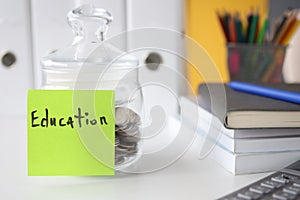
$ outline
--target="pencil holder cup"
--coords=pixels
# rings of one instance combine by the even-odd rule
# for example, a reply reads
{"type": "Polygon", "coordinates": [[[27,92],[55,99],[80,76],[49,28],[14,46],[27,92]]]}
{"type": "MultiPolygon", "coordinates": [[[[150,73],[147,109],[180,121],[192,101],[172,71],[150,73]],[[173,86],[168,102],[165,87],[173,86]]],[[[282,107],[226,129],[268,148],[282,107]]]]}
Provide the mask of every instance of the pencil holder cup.
{"type": "Polygon", "coordinates": [[[256,82],[274,83],[278,83],[283,82],[282,69],[283,64],[287,47],[287,46],[276,45],[268,44],[259,45],[251,44],[232,44],[228,43],[227,46],[228,53],[227,58],[228,69],[230,76],[230,81],[256,82]]]}

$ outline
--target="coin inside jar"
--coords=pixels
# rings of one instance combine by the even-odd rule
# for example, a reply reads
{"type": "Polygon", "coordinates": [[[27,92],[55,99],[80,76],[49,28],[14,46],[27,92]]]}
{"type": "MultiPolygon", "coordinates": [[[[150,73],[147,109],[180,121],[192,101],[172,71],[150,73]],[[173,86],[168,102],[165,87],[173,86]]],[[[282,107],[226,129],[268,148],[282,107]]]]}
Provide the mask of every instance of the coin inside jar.
{"type": "Polygon", "coordinates": [[[138,144],[140,141],[140,132],[139,128],[140,122],[140,116],[132,110],[128,108],[124,107],[117,107],[115,110],[115,120],[116,118],[115,125],[115,165],[121,165],[126,163],[130,158],[134,158],[136,155],[138,151],[138,144]]]}

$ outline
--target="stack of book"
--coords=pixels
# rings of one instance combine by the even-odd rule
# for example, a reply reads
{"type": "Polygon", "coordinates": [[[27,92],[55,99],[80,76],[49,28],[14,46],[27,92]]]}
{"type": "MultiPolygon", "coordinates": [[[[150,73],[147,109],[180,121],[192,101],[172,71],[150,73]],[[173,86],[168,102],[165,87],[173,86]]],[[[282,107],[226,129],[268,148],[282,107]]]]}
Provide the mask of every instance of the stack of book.
{"type": "MultiPolygon", "coordinates": [[[[199,85],[199,97],[196,102],[187,97],[181,97],[181,106],[184,106],[188,113],[198,113],[195,115],[191,114],[183,116],[184,122],[188,124],[191,121],[196,121],[190,116],[198,116],[197,132],[205,136],[207,140],[214,140],[216,144],[209,155],[225,168],[234,174],[241,174],[263,172],[273,171],[284,167],[300,158],[300,105],[298,104],[252,94],[242,92],[231,89],[228,85],[219,83],[209,83],[199,85]]],[[[272,84],[266,86],[292,92],[300,92],[300,84],[272,84]]]]}

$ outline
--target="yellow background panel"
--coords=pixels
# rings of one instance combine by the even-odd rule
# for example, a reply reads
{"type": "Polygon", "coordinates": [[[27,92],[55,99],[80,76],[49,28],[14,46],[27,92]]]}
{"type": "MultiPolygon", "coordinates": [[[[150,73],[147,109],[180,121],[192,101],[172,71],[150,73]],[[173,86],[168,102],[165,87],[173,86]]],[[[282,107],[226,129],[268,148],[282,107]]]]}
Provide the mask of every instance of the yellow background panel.
{"type": "MultiPolygon", "coordinates": [[[[227,63],[226,40],[218,20],[216,13],[217,10],[221,12],[225,10],[231,13],[239,12],[243,21],[245,21],[247,15],[250,11],[251,7],[254,8],[259,7],[259,11],[261,18],[266,16],[268,8],[268,0],[196,0],[186,0],[186,34],[194,40],[205,49],[213,60],[221,75],[222,81],[227,82],[229,79],[227,68],[227,63]]],[[[201,77],[195,68],[190,65],[187,70],[187,74],[195,93],[197,90],[197,85],[205,80],[206,81],[221,81],[214,76],[201,77]]],[[[201,72],[205,66],[205,60],[201,66],[196,66],[201,72]]],[[[187,45],[187,55],[195,53],[190,51],[187,45]]],[[[201,63],[200,59],[197,63],[201,63]]]]}

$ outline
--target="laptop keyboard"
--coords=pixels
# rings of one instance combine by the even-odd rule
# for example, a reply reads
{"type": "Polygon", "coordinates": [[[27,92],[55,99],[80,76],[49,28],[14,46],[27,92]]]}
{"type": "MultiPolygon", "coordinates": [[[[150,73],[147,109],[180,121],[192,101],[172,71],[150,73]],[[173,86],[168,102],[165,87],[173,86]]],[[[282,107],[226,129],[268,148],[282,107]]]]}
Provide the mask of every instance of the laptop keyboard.
{"type": "Polygon", "coordinates": [[[222,200],[258,200],[256,199],[265,200],[300,200],[300,176],[289,173],[281,172],[277,172],[273,174],[243,188],[219,199],[222,200]]]}

